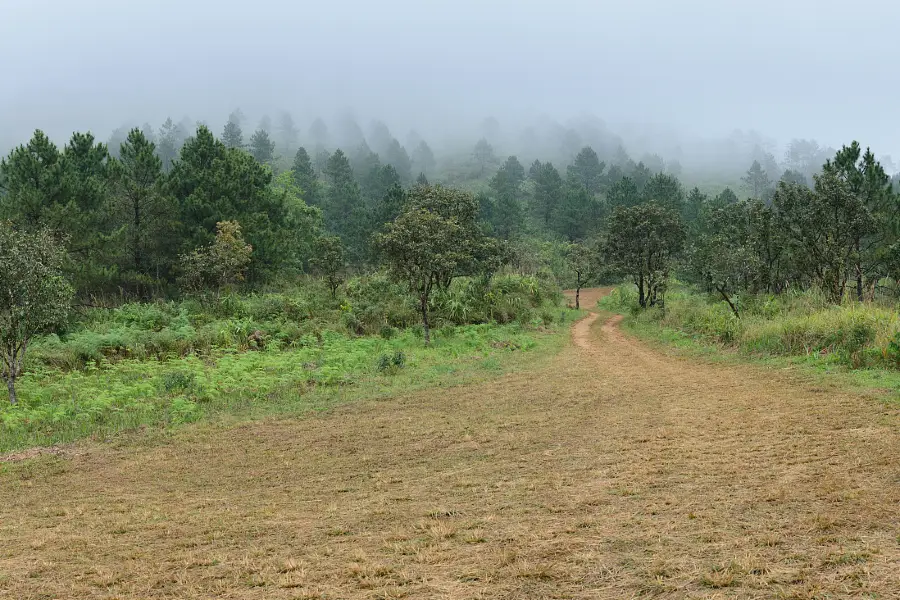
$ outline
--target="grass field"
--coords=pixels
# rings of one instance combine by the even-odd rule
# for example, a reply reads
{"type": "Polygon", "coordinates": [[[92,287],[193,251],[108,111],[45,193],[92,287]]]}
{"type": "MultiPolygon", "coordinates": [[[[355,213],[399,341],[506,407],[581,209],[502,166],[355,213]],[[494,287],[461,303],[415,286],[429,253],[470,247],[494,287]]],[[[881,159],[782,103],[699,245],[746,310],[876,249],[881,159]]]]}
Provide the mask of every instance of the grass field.
{"type": "Polygon", "coordinates": [[[191,425],[157,438],[130,438],[114,444],[84,443],[33,459],[5,464],[0,479],[0,596],[12,598],[616,598],[893,598],[900,586],[900,411],[834,386],[812,386],[776,370],[662,355],[618,331],[618,318],[607,315],[585,319],[572,328],[573,343],[504,375],[456,386],[429,386],[406,393],[366,397],[300,418],[272,418],[237,424],[221,420],[191,425]]]}

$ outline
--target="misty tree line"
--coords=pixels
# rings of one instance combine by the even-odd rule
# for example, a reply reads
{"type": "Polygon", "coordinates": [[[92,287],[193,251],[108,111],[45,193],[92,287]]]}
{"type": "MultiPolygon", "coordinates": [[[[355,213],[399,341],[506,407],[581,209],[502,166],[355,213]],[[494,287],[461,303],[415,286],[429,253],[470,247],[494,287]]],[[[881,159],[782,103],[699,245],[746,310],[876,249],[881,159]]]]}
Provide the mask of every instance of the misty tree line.
{"type": "MultiPolygon", "coordinates": [[[[789,285],[821,285],[837,295],[851,278],[860,297],[894,264],[891,202],[868,190],[856,213],[840,215],[857,223],[852,244],[832,240],[836,232],[815,232],[829,240],[827,251],[808,246],[799,232],[827,221],[815,213],[828,195],[862,196],[860,177],[892,199],[889,179],[872,154],[852,145],[828,159],[816,143],[796,139],[789,148],[784,172],[772,156],[761,152],[741,181],[750,200],[742,200],[729,188],[710,198],[695,187],[687,192],[678,177],[680,165],[651,156],[636,163],[615,140],[602,140],[605,160],[590,146],[576,147],[584,136],[570,129],[560,135],[566,163],[535,160],[525,167],[516,156],[500,158],[487,136],[476,141],[468,152],[469,174],[465,181],[446,169],[441,170],[428,142],[414,136],[411,154],[377,121],[367,137],[352,120],[343,125],[358,143],[346,150],[327,146],[331,135],[322,119],[315,120],[306,135],[311,150],[299,146],[300,132],[286,112],[276,128],[266,118],[248,138],[243,134],[244,115],[235,110],[218,137],[202,124],[191,134],[169,118],[156,132],[150,126],[115,132],[108,145],[78,132],[60,149],[39,131],[0,162],[0,219],[24,231],[52,230],[67,250],[66,273],[82,297],[107,293],[139,298],[170,293],[176,284],[200,286],[196,268],[213,249],[224,224],[239,251],[246,237],[246,278],[255,285],[313,269],[332,274],[347,264],[363,269],[379,262],[374,237],[403,212],[412,189],[433,180],[473,190],[479,224],[485,234],[510,242],[513,263],[526,259],[522,241],[535,238],[601,245],[606,269],[636,278],[643,305],[659,301],[673,260],[691,262],[703,284],[729,298],[738,289],[780,290],[789,285]],[[847,269],[838,269],[833,247],[845,248],[847,269]],[[644,251],[643,265],[633,262],[644,251]]],[[[488,120],[486,136],[497,127],[488,120]]]]}

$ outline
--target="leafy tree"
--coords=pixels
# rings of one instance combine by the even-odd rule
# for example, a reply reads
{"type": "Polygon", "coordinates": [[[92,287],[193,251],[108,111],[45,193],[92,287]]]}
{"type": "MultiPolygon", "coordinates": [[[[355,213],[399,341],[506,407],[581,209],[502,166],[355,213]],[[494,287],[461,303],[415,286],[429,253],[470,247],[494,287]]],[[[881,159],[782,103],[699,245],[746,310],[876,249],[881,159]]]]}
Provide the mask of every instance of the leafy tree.
{"type": "Polygon", "coordinates": [[[155,146],[139,129],[133,129],[121,147],[120,160],[113,164],[115,219],[116,225],[124,230],[127,260],[123,264],[124,269],[143,276],[151,276],[155,273],[167,272],[172,243],[174,205],[163,189],[164,179],[161,159],[156,155],[155,146]]]}
{"type": "Polygon", "coordinates": [[[417,178],[416,179],[416,185],[422,185],[426,186],[429,185],[428,179],[427,178],[424,172],[421,172],[417,178]]]}
{"type": "Polygon", "coordinates": [[[401,182],[406,183],[412,181],[412,165],[409,157],[406,151],[396,139],[391,138],[385,151],[384,157],[386,163],[392,167],[400,177],[401,182]]]}
{"type": "Polygon", "coordinates": [[[22,374],[28,346],[34,336],[43,333],[65,321],[73,293],[72,288],[62,275],[63,252],[48,231],[26,233],[15,230],[7,224],[0,223],[0,376],[6,382],[11,405],[17,403],[15,384],[18,377],[22,374]]]}
{"type": "Polygon", "coordinates": [[[772,183],[767,173],[762,167],[758,161],[754,160],[750,168],[742,179],[743,182],[750,192],[752,198],[767,201],[771,195],[771,189],[772,183]]]}
{"type": "Polygon", "coordinates": [[[684,210],[684,191],[678,179],[670,175],[662,173],[658,173],[652,176],[644,187],[642,193],[645,202],[655,202],[661,206],[670,210],[680,213],[684,210]]]}
{"type": "Polygon", "coordinates": [[[433,169],[436,163],[434,155],[428,144],[423,139],[415,148],[413,152],[412,159],[413,164],[417,170],[426,175],[433,169]]]}
{"type": "Polygon", "coordinates": [[[211,245],[201,248],[181,257],[182,283],[185,289],[194,293],[199,293],[214,287],[218,296],[224,290],[229,290],[245,280],[247,269],[250,263],[253,247],[244,241],[240,225],[237,221],[224,221],[217,224],[215,240],[211,245]]]}
{"type": "MultiPolygon", "coordinates": [[[[275,215],[284,220],[276,227],[269,226],[265,233],[265,237],[259,236],[264,248],[276,248],[282,255],[271,270],[276,273],[288,267],[301,272],[305,263],[314,253],[314,245],[321,232],[322,218],[321,209],[307,204],[302,198],[303,194],[301,188],[297,186],[293,172],[289,170],[281,173],[273,180],[270,187],[274,205],[280,209],[275,215]]],[[[263,221],[256,214],[255,222],[263,221]]]]}
{"type": "Polygon", "coordinates": [[[816,176],[814,191],[796,184],[780,183],[774,197],[774,202],[790,244],[791,255],[800,274],[820,286],[832,302],[840,302],[846,288],[854,255],[854,241],[859,231],[871,231],[873,223],[863,203],[851,192],[849,185],[833,172],[826,172],[816,176]]]}
{"type": "Polygon", "coordinates": [[[550,229],[559,206],[563,200],[564,192],[564,183],[557,169],[550,162],[542,163],[536,160],[529,170],[530,177],[534,183],[532,198],[532,210],[546,228],[550,229]]]}
{"type": "Polygon", "coordinates": [[[305,148],[301,147],[296,152],[291,170],[295,183],[298,187],[302,198],[309,206],[320,206],[322,201],[321,196],[320,183],[314,169],[309,156],[305,148]]]}
{"type": "Polygon", "coordinates": [[[264,164],[272,161],[274,157],[275,143],[270,140],[269,134],[266,129],[261,128],[256,130],[251,137],[249,146],[251,155],[260,163],[264,164]]]}
{"type": "Polygon", "coordinates": [[[386,263],[396,278],[407,283],[418,296],[426,345],[430,343],[430,328],[428,312],[430,296],[435,287],[447,288],[456,276],[474,274],[496,264],[496,258],[501,255],[499,245],[482,233],[477,224],[478,205],[475,197],[466,192],[438,186],[422,186],[411,189],[408,205],[394,222],[387,225],[385,232],[376,236],[376,242],[386,263]]]}
{"type": "Polygon", "coordinates": [[[477,142],[473,151],[473,157],[480,168],[479,174],[483,176],[488,164],[492,164],[496,162],[496,158],[493,147],[484,137],[477,142]]]}
{"type": "MultiPolygon", "coordinates": [[[[600,264],[600,256],[598,250],[582,243],[570,243],[566,248],[565,253],[567,264],[569,268],[575,276],[575,308],[580,310],[580,293],[581,289],[592,281],[598,275],[600,264]]],[[[579,187],[582,184],[578,182],[579,187]]]]}
{"type": "Polygon", "coordinates": [[[713,209],[707,217],[707,231],[697,236],[690,250],[689,266],[701,282],[713,288],[729,306],[736,317],[741,317],[733,299],[735,293],[745,288],[753,275],[757,270],[755,263],[757,256],[753,253],[750,242],[749,202],[742,202],[713,209]]]}
{"type": "Polygon", "coordinates": [[[567,168],[567,171],[592,195],[599,193],[603,189],[605,163],[599,160],[597,153],[588,145],[580,150],[575,158],[574,163],[567,168]]]}
{"type": "Polygon", "coordinates": [[[343,244],[338,236],[321,236],[316,242],[314,255],[310,262],[315,269],[325,280],[331,292],[332,298],[335,298],[337,289],[343,283],[346,266],[343,244]]]}
{"type": "Polygon", "coordinates": [[[222,136],[222,140],[227,148],[243,148],[243,134],[239,123],[229,120],[226,124],[222,136]]]}
{"type": "Polygon", "coordinates": [[[608,232],[604,250],[604,254],[613,270],[631,278],[638,289],[639,304],[642,308],[662,304],[667,280],[675,258],[681,250],[685,237],[684,227],[678,214],[654,203],[649,203],[628,207],[620,206],[615,208],[608,222],[608,232]]]}

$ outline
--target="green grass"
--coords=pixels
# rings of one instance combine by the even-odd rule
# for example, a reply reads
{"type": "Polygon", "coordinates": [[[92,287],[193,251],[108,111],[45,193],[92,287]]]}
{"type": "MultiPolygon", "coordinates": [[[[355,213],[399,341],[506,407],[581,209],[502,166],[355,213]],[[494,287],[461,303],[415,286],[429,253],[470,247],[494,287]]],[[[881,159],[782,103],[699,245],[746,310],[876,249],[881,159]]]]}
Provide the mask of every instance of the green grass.
{"type": "Polygon", "coordinates": [[[792,293],[776,296],[749,296],[737,298],[741,319],[736,318],[725,303],[685,286],[677,285],[667,296],[665,310],[654,309],[638,310],[633,286],[622,285],[600,302],[601,308],[625,315],[624,328],[639,337],[680,354],[701,357],[713,361],[750,361],[773,368],[790,369],[802,375],[824,378],[841,386],[888,396],[893,399],[900,399],[900,373],[898,359],[900,335],[900,316],[892,307],[874,303],[861,304],[849,301],[839,306],[831,306],[816,292],[792,293]]]}
{"type": "Polygon", "coordinates": [[[275,346],[260,350],[217,349],[210,352],[155,360],[122,359],[88,364],[84,369],[68,370],[45,368],[35,370],[19,381],[20,405],[0,407],[0,452],[72,441],[88,437],[104,439],[119,432],[145,427],[168,427],[215,417],[253,418],[282,413],[297,414],[357,398],[383,396],[434,385],[453,385],[496,376],[561,348],[566,339],[566,325],[577,313],[560,308],[554,325],[490,324],[444,327],[435,331],[431,347],[425,347],[418,329],[408,329],[390,337],[354,337],[329,330],[287,348],[275,346]]]}

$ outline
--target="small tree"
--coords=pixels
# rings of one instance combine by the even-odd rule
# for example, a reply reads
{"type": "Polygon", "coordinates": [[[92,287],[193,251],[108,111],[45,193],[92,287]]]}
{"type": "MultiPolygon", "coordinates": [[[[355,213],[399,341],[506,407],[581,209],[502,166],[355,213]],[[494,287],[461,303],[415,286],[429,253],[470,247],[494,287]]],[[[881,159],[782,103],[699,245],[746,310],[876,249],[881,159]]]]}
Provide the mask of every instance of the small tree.
{"type": "Polygon", "coordinates": [[[593,280],[597,275],[599,268],[599,254],[596,250],[582,243],[570,243],[566,248],[565,253],[567,264],[575,276],[575,308],[580,310],[580,292],[582,288],[593,280]]]}
{"type": "Polygon", "coordinates": [[[330,290],[333,299],[335,298],[338,287],[343,283],[346,264],[344,254],[344,249],[339,236],[321,236],[315,243],[315,256],[309,261],[312,265],[325,280],[330,290]]]}
{"type": "Polygon", "coordinates": [[[182,282],[184,287],[190,291],[197,293],[212,287],[216,288],[217,296],[224,289],[230,289],[245,279],[246,271],[251,259],[252,247],[244,241],[239,223],[235,221],[224,221],[217,223],[216,239],[211,245],[182,256],[182,282]]]}
{"type": "Polygon", "coordinates": [[[439,186],[419,186],[411,189],[407,206],[394,222],[388,224],[384,233],[376,235],[375,239],[384,259],[397,279],[407,282],[412,290],[418,294],[426,345],[430,343],[430,330],[428,310],[430,296],[435,286],[446,289],[456,276],[475,273],[495,266],[497,257],[501,254],[499,243],[483,235],[477,223],[478,201],[469,193],[439,186]]]}
{"type": "Polygon", "coordinates": [[[10,226],[0,223],[0,376],[6,382],[11,405],[17,403],[15,385],[17,378],[22,374],[25,357],[29,343],[33,337],[63,322],[67,314],[73,290],[60,271],[65,256],[48,232],[28,234],[13,230],[10,226]]]}

